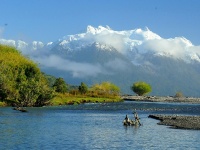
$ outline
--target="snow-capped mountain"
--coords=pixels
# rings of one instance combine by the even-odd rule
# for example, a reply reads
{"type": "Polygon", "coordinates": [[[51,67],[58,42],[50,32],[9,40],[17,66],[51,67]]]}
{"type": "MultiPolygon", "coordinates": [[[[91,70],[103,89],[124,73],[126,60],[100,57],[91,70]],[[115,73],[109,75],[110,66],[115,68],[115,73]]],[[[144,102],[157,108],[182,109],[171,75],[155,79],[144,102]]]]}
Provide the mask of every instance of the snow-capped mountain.
{"type": "Polygon", "coordinates": [[[25,53],[28,53],[34,50],[39,50],[43,49],[48,50],[52,48],[52,47],[56,45],[63,49],[70,51],[77,50],[81,49],[81,48],[94,43],[99,43],[99,47],[100,45],[102,50],[107,47],[113,47],[121,53],[125,55],[130,57],[130,53],[135,55],[131,56],[134,63],[135,57],[145,54],[150,53],[154,55],[159,55],[163,56],[176,58],[181,59],[187,62],[191,62],[193,60],[200,62],[200,46],[194,46],[190,41],[183,37],[178,37],[167,39],[161,37],[147,28],[143,29],[145,30],[139,29],[130,30],[122,31],[113,31],[110,27],[106,27],[100,26],[97,28],[90,26],[88,26],[86,31],[87,32],[73,35],[68,35],[54,42],[50,42],[46,44],[39,41],[33,41],[32,43],[28,43],[19,40],[17,41],[12,40],[0,39],[0,43],[10,45],[15,47],[25,53]]]}
{"type": "Polygon", "coordinates": [[[124,93],[130,93],[130,87],[134,81],[143,80],[153,85],[153,94],[158,95],[171,95],[178,91],[181,91],[187,95],[193,96],[200,95],[198,90],[200,85],[200,75],[199,77],[200,69],[200,46],[195,46],[187,39],[183,37],[178,37],[166,39],[151,31],[147,28],[122,31],[115,31],[108,27],[100,26],[97,28],[88,25],[86,32],[73,35],[68,35],[54,42],[44,43],[37,41],[33,41],[32,43],[28,43],[18,40],[19,41],[0,39],[0,43],[13,46],[22,51],[23,54],[27,55],[31,58],[39,63],[43,71],[56,76],[61,76],[65,78],[67,82],[70,82],[74,84],[78,84],[83,81],[89,84],[107,80],[114,82],[121,87],[124,93]]]}
{"type": "Polygon", "coordinates": [[[59,45],[65,49],[72,50],[79,49],[95,42],[100,44],[101,46],[104,45],[113,47],[121,53],[125,55],[130,56],[130,52],[134,55],[132,59],[134,63],[136,53],[138,58],[139,56],[144,54],[151,53],[155,55],[159,55],[163,56],[176,58],[181,59],[187,62],[190,62],[194,60],[200,62],[200,46],[194,46],[190,41],[183,37],[178,37],[167,39],[162,38],[158,35],[154,33],[147,28],[145,30],[139,29],[124,31],[115,31],[107,27],[98,26],[98,29],[88,25],[86,33],[83,33],[74,35],[70,35],[66,36],[59,40],[59,45]]]}

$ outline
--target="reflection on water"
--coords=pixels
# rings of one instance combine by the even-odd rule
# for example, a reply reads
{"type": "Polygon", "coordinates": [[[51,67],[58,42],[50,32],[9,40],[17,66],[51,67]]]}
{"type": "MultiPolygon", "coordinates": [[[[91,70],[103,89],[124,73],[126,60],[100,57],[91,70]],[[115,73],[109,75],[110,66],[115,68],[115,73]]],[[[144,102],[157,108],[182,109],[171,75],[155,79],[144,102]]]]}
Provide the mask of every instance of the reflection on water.
{"type": "Polygon", "coordinates": [[[193,115],[199,115],[200,109],[200,105],[196,104],[179,104],[175,103],[171,104],[167,103],[151,103],[129,102],[125,102],[123,103],[91,104],[86,104],[75,106],[46,107],[42,108],[28,108],[29,113],[23,113],[15,111],[10,108],[0,108],[0,149],[77,149],[154,149],[199,149],[200,135],[200,131],[188,130],[182,130],[172,129],[165,126],[157,125],[158,121],[147,117],[148,115],[154,113],[193,115]],[[132,110],[137,110],[141,119],[142,126],[139,127],[131,126],[126,127],[121,124],[126,114],[131,118],[133,117],[132,110]]]}

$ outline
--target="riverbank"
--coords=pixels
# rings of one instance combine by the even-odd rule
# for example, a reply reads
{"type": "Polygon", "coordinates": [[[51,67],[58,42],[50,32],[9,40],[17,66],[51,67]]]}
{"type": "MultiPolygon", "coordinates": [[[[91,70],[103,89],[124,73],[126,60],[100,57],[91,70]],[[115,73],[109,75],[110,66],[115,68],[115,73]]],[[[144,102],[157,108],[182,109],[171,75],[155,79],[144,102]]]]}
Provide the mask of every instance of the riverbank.
{"type": "Polygon", "coordinates": [[[140,101],[155,102],[174,102],[189,103],[199,103],[200,105],[200,98],[188,97],[178,97],[168,96],[164,97],[158,96],[123,96],[121,97],[123,100],[132,101],[140,101]]]}
{"type": "Polygon", "coordinates": [[[65,105],[76,105],[84,103],[103,103],[116,102],[120,102],[124,100],[119,97],[120,96],[107,97],[109,96],[101,97],[95,97],[80,95],[72,96],[68,96],[60,94],[58,95],[52,99],[50,101],[48,105],[52,106],[65,105]]]}
{"type": "MultiPolygon", "coordinates": [[[[97,97],[93,97],[84,95],[80,95],[72,96],[61,94],[57,94],[56,96],[49,101],[47,102],[45,106],[52,106],[69,105],[77,105],[85,103],[108,103],[121,102],[124,100],[119,96],[112,96],[108,97],[110,96],[105,97],[107,96],[97,97]]],[[[0,100],[0,107],[13,106],[10,104],[5,102],[1,102],[0,100]]]]}
{"type": "Polygon", "coordinates": [[[155,119],[160,120],[159,125],[164,125],[171,126],[171,128],[183,129],[187,129],[200,130],[200,116],[186,116],[170,115],[149,115],[149,118],[151,118],[155,119]]]}

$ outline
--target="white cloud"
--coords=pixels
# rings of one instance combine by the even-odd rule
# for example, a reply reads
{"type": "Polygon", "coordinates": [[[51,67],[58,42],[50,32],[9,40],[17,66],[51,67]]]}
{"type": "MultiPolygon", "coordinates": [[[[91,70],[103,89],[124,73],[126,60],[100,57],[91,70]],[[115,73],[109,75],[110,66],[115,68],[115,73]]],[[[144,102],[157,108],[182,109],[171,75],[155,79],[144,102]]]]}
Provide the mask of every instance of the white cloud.
{"type": "Polygon", "coordinates": [[[15,47],[16,46],[16,42],[13,40],[0,39],[0,44],[3,44],[15,47]]]}
{"type": "Polygon", "coordinates": [[[178,57],[183,54],[183,52],[185,49],[186,48],[184,44],[180,42],[176,39],[162,39],[158,40],[156,39],[154,40],[145,41],[142,45],[143,48],[148,50],[160,53],[164,53],[172,55],[178,57]]]}
{"type": "Polygon", "coordinates": [[[79,78],[90,77],[95,77],[100,74],[109,75],[107,74],[112,75],[113,73],[113,71],[120,71],[118,70],[124,71],[128,69],[127,67],[127,63],[124,61],[120,59],[116,59],[106,62],[103,64],[98,64],[100,63],[93,64],[89,63],[72,61],[61,57],[56,55],[51,55],[49,56],[41,56],[33,57],[34,60],[38,62],[40,62],[38,63],[44,67],[53,68],[54,68],[61,71],[69,72],[71,73],[73,77],[79,78]]]}
{"type": "Polygon", "coordinates": [[[119,34],[115,33],[110,33],[106,31],[104,31],[99,34],[97,34],[95,38],[98,43],[103,43],[107,45],[109,45],[113,47],[119,51],[119,52],[124,53],[125,47],[125,41],[126,37],[125,39],[124,35],[119,34]]]}
{"type": "Polygon", "coordinates": [[[93,77],[98,75],[99,74],[107,74],[107,71],[101,66],[103,65],[98,64],[94,64],[78,62],[67,60],[55,55],[49,55],[51,56],[35,58],[35,60],[39,62],[42,65],[46,67],[50,67],[55,68],[62,71],[71,72],[71,73],[73,76],[74,77],[82,78],[85,77],[93,76],[93,77]]]}
{"type": "Polygon", "coordinates": [[[188,62],[191,60],[191,55],[196,55],[196,56],[200,54],[200,46],[195,46],[189,41],[182,37],[176,37],[178,38],[162,39],[156,39],[144,41],[142,44],[137,46],[139,54],[141,52],[146,52],[144,53],[150,52],[156,54],[173,57],[175,58],[182,59],[188,62]]]}

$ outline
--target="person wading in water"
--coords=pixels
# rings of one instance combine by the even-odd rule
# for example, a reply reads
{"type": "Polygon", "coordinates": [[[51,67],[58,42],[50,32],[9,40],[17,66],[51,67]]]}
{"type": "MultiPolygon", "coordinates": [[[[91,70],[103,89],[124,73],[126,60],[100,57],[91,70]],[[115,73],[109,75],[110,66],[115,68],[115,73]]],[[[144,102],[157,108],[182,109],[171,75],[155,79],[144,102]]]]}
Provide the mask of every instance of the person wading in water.
{"type": "Polygon", "coordinates": [[[127,115],[126,115],[125,119],[124,119],[126,124],[129,125],[130,125],[130,121],[127,115]]]}
{"type": "Polygon", "coordinates": [[[139,123],[139,125],[141,125],[138,114],[136,113],[138,112],[134,112],[134,115],[135,121],[139,123]]]}

